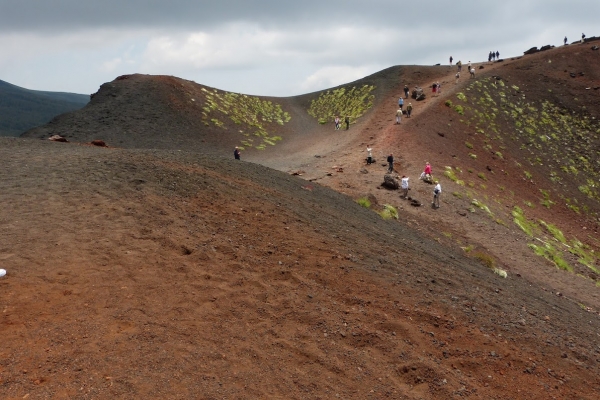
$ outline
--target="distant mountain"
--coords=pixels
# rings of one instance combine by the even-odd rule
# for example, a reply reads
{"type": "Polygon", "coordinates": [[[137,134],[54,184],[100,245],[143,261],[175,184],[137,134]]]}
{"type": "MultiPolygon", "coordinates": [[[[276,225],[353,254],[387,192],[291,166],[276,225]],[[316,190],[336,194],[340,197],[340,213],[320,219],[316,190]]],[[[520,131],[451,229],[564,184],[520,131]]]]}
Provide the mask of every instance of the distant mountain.
{"type": "Polygon", "coordinates": [[[34,127],[45,124],[57,115],[80,109],[86,105],[89,101],[89,95],[57,92],[38,91],[25,89],[0,80],[0,136],[18,136],[22,133],[34,127]]]}

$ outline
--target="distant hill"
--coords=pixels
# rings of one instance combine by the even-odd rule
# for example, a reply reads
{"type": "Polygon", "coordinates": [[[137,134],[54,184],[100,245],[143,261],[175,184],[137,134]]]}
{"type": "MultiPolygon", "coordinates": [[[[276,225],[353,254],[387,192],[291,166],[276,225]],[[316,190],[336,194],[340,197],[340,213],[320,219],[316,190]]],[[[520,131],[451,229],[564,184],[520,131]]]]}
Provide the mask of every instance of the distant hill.
{"type": "Polygon", "coordinates": [[[25,131],[37,126],[45,124],[58,115],[67,112],[77,110],[85,106],[89,100],[89,95],[57,92],[38,91],[25,89],[0,80],[0,136],[18,136],[25,131]]]}

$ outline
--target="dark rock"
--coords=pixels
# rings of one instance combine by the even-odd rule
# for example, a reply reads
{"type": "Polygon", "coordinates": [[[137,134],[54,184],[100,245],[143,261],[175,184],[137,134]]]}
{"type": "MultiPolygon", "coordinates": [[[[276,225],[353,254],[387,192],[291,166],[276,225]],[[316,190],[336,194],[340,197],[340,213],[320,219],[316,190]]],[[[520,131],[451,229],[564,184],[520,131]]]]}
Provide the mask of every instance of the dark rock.
{"type": "Polygon", "coordinates": [[[533,47],[523,53],[526,55],[533,54],[539,52],[539,49],[537,47],[533,47]]]}
{"type": "Polygon", "coordinates": [[[104,141],[100,140],[93,140],[91,143],[92,145],[102,147],[107,147],[106,143],[104,141]]]}
{"type": "Polygon", "coordinates": [[[426,96],[422,88],[420,87],[415,87],[412,92],[412,93],[411,97],[416,100],[419,101],[423,100],[427,97],[426,96]]]}
{"type": "Polygon", "coordinates": [[[442,137],[446,136],[445,135],[444,133],[438,132],[438,135],[442,137]]]}
{"type": "Polygon", "coordinates": [[[484,69],[484,67],[485,66],[481,65],[480,64],[479,69],[484,69]]]}
{"type": "Polygon", "coordinates": [[[545,45],[540,48],[540,51],[545,51],[553,48],[556,46],[550,45],[545,45]]]}
{"type": "Polygon", "coordinates": [[[599,50],[599,47],[596,45],[591,48],[593,50],[599,50]]]}
{"type": "Polygon", "coordinates": [[[412,199],[410,203],[410,205],[415,207],[419,207],[423,204],[421,202],[415,199],[412,199]]]}
{"type": "Polygon", "coordinates": [[[388,189],[395,190],[399,189],[400,185],[400,184],[397,178],[390,174],[386,174],[385,176],[384,174],[384,182],[380,185],[388,189]]]}

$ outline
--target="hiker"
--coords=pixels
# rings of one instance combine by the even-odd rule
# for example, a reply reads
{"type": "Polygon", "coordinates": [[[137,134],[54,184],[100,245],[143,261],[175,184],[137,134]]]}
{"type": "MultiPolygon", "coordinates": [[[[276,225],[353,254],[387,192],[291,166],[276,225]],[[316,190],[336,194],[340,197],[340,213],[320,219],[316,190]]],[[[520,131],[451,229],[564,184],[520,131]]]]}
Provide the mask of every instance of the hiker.
{"type": "Polygon", "coordinates": [[[467,66],[467,70],[470,71],[471,69],[471,61],[469,61],[467,66]]]}
{"type": "Polygon", "coordinates": [[[440,93],[441,95],[441,85],[438,81],[437,84],[437,93],[438,97],[440,93]]]}
{"type": "Polygon", "coordinates": [[[412,108],[412,104],[410,101],[407,106],[406,113],[407,111],[407,118],[410,118],[412,110],[413,106],[412,108]]]}
{"type": "Polygon", "coordinates": [[[431,176],[432,170],[431,166],[429,162],[426,162],[426,164],[424,170],[421,174],[419,179],[424,180],[427,178],[427,175],[431,176]]]}
{"type": "Polygon", "coordinates": [[[240,153],[240,151],[238,147],[236,146],[234,150],[234,159],[237,160],[241,160],[240,153]]]}
{"type": "Polygon", "coordinates": [[[564,45],[567,45],[567,38],[565,35],[564,40],[564,45]]]}
{"type": "Polygon", "coordinates": [[[340,124],[341,120],[340,120],[339,116],[336,116],[334,120],[335,124],[335,130],[339,130],[340,128],[340,124]]]}
{"type": "Polygon", "coordinates": [[[373,163],[372,152],[372,148],[369,146],[367,146],[367,154],[368,152],[367,161],[367,165],[369,165],[373,163]]]}
{"type": "Polygon", "coordinates": [[[398,105],[401,111],[403,109],[404,101],[404,100],[401,96],[398,101],[398,105]]]}
{"type": "Polygon", "coordinates": [[[350,120],[350,116],[346,116],[345,118],[346,130],[349,130],[350,120]]]}
{"type": "Polygon", "coordinates": [[[455,83],[457,84],[459,81],[460,76],[460,72],[457,72],[455,76],[456,80],[455,83]]]}
{"type": "Polygon", "coordinates": [[[392,173],[394,169],[394,158],[392,153],[391,152],[387,158],[388,166],[388,173],[392,173]]]}
{"type": "Polygon", "coordinates": [[[408,194],[409,186],[409,178],[404,175],[403,175],[401,179],[401,187],[403,191],[403,195],[402,196],[403,198],[407,198],[408,194]]]}
{"type": "Polygon", "coordinates": [[[474,78],[475,76],[475,70],[476,69],[472,68],[470,70],[470,78],[474,78]]]}
{"type": "Polygon", "coordinates": [[[432,86],[432,96],[435,96],[437,91],[437,83],[433,83],[432,86]]]}
{"type": "Polygon", "coordinates": [[[459,60],[457,63],[457,72],[460,72],[462,68],[462,62],[459,60]]]}
{"type": "Polygon", "coordinates": [[[496,59],[499,60],[500,59],[500,55],[499,51],[496,51],[496,59]]]}
{"type": "Polygon", "coordinates": [[[586,37],[584,33],[582,33],[581,39],[581,43],[584,43],[585,39],[585,37],[586,37]]]}
{"type": "Polygon", "coordinates": [[[435,182],[436,186],[434,188],[434,195],[432,204],[434,208],[438,208],[440,207],[439,202],[440,195],[442,191],[441,186],[439,183],[440,182],[436,180],[435,182]]]}
{"type": "Polygon", "coordinates": [[[400,124],[401,123],[402,115],[403,113],[402,108],[399,108],[396,113],[396,124],[400,124]]]}
{"type": "Polygon", "coordinates": [[[449,61],[450,67],[452,64],[453,58],[454,57],[450,56],[449,61]]]}
{"type": "Polygon", "coordinates": [[[406,84],[404,87],[405,98],[408,98],[409,94],[409,88],[406,84]]]}

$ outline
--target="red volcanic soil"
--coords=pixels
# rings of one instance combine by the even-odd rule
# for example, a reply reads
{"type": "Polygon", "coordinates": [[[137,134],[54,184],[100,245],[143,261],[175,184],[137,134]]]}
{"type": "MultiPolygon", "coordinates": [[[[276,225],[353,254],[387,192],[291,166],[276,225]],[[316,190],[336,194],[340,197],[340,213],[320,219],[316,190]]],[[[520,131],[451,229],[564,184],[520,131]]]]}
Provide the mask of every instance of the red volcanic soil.
{"type": "MultiPolygon", "coordinates": [[[[216,398],[355,399],[597,399],[600,395],[599,300],[596,274],[581,265],[569,274],[530,251],[531,240],[511,222],[510,210],[524,201],[538,202],[540,188],[552,188],[540,167],[531,170],[536,179],[523,180],[518,142],[501,159],[481,152],[471,161],[464,141],[480,140],[445,103],[472,82],[465,74],[454,84],[454,67],[392,67],[350,85],[368,83],[376,86],[375,106],[346,132],[319,125],[304,111],[316,94],[276,100],[293,118],[281,131],[284,141],[263,151],[244,150],[241,162],[233,160],[232,149],[239,139],[233,124],[224,130],[203,126],[196,111],[203,99],[200,85],[171,77],[127,76],[104,85],[87,107],[26,134],[24,139],[0,139],[3,168],[0,190],[0,266],[9,272],[0,281],[0,397],[8,399],[216,398]],[[397,100],[404,85],[426,87],[439,80],[443,94],[416,103],[413,117],[394,125],[397,100]],[[488,205],[495,218],[480,210],[470,211],[471,199],[462,194],[466,189],[441,175],[446,166],[469,168],[489,176],[484,189],[479,182],[467,190],[488,205]],[[411,177],[411,196],[425,204],[414,208],[395,191],[381,189],[387,153],[396,155],[396,173],[411,177]],[[432,187],[417,178],[427,160],[443,187],[440,209],[430,208],[432,187]],[[399,220],[383,220],[376,212],[384,203],[398,207],[399,220]],[[372,144],[377,163],[365,166],[366,146],[372,144]],[[486,260],[509,273],[504,279],[484,265],[486,260]],[[70,143],[36,140],[61,133],[70,143]],[[359,197],[371,198],[372,211],[354,202],[359,197]],[[108,149],[85,145],[95,139],[106,141],[108,149]]],[[[562,101],[587,106],[586,114],[599,119],[598,98],[598,71],[584,67],[599,57],[586,45],[561,48],[498,63],[482,63],[475,80],[497,76],[523,90],[529,98],[562,101]]],[[[539,206],[530,211],[597,250],[597,203],[590,201],[588,214],[575,214],[560,203],[549,209],[539,206]]],[[[578,185],[570,183],[557,188],[574,198],[578,185]]]]}

